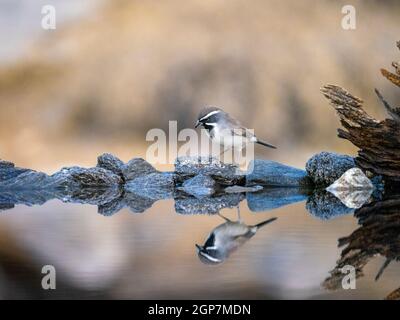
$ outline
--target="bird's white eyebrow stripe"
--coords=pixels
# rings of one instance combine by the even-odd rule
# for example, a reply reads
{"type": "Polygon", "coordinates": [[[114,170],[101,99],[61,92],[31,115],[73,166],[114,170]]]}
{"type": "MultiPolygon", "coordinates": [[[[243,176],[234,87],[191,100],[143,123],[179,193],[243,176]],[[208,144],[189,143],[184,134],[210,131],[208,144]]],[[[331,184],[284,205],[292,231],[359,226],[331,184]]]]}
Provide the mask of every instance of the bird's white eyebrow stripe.
{"type": "Polygon", "coordinates": [[[205,123],[205,125],[214,126],[218,125],[215,123],[205,123]]]}
{"type": "Polygon", "coordinates": [[[201,121],[208,118],[209,117],[215,114],[220,113],[220,110],[217,110],[210,112],[198,120],[201,121]]]}
{"type": "Polygon", "coordinates": [[[203,252],[201,252],[199,253],[208,259],[214,262],[221,262],[221,260],[213,257],[203,252]]]}

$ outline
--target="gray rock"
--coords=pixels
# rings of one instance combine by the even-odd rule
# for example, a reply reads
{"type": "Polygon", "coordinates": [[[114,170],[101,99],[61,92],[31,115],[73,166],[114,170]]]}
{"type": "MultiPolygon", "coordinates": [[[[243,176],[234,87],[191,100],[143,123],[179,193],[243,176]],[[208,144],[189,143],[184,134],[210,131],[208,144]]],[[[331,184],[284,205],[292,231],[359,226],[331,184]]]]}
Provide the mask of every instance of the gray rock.
{"type": "Polygon", "coordinates": [[[121,176],[123,176],[123,168],[124,170],[125,165],[121,160],[113,155],[108,153],[104,153],[97,158],[97,167],[103,168],[121,176]]]}
{"type": "Polygon", "coordinates": [[[327,188],[327,191],[334,193],[334,191],[350,190],[372,190],[374,187],[372,183],[366,176],[361,169],[357,168],[352,168],[343,173],[344,174],[327,188]]]}
{"type": "Polygon", "coordinates": [[[145,175],[149,175],[149,174],[158,172],[152,165],[143,159],[141,158],[135,158],[131,160],[125,165],[124,166],[123,171],[123,175],[126,181],[134,179],[145,175]]]}
{"type": "Polygon", "coordinates": [[[7,180],[11,180],[14,179],[20,175],[25,172],[29,172],[31,170],[20,168],[13,167],[8,166],[10,167],[4,166],[6,167],[0,167],[0,187],[6,186],[11,183],[12,185],[12,181],[7,183],[7,180]]]}
{"type": "Polygon", "coordinates": [[[31,190],[65,188],[69,188],[74,189],[88,187],[107,187],[123,183],[121,177],[108,170],[99,167],[91,168],[83,168],[77,167],[63,168],[58,172],[50,176],[42,172],[27,169],[19,168],[9,165],[0,168],[0,188],[5,189],[26,189],[31,190]]]}
{"type": "Polygon", "coordinates": [[[13,168],[15,166],[14,163],[8,161],[2,160],[0,158],[0,169],[6,169],[13,168]]]}
{"type": "Polygon", "coordinates": [[[288,166],[273,161],[267,160],[256,159],[251,162],[249,166],[249,173],[246,177],[246,186],[258,185],[278,187],[305,187],[310,185],[310,181],[308,179],[305,171],[303,170],[288,166]]]}
{"type": "Polygon", "coordinates": [[[227,164],[223,163],[219,160],[213,157],[191,157],[186,156],[182,157],[178,157],[175,162],[175,172],[178,176],[177,178],[182,181],[186,179],[200,174],[209,176],[213,177],[216,182],[223,185],[229,185],[238,184],[242,181],[244,181],[244,173],[240,171],[238,167],[232,164],[227,164]]]}
{"type": "Polygon", "coordinates": [[[215,193],[216,184],[214,180],[209,176],[201,174],[198,175],[185,181],[182,185],[181,189],[188,194],[192,195],[198,198],[210,196],[215,193]]]}
{"type": "Polygon", "coordinates": [[[120,176],[108,170],[97,167],[91,168],[71,167],[67,167],[69,168],[64,168],[59,171],[51,176],[53,187],[60,188],[66,188],[73,189],[80,188],[93,187],[91,188],[109,187],[121,184],[123,182],[120,176]]]}
{"type": "Polygon", "coordinates": [[[347,155],[343,155],[335,153],[329,152],[322,152],[315,155],[308,160],[306,164],[306,170],[308,175],[313,181],[317,186],[327,186],[331,184],[335,181],[344,173],[351,168],[355,167],[355,163],[353,158],[347,155]]]}
{"type": "Polygon", "coordinates": [[[306,200],[307,196],[302,192],[302,189],[298,188],[267,188],[259,192],[251,193],[247,193],[246,196],[248,206],[251,211],[256,212],[265,211],[274,209],[294,203],[306,200]]]}
{"type": "Polygon", "coordinates": [[[232,208],[237,206],[244,198],[243,194],[238,193],[236,194],[224,194],[220,196],[216,197],[198,198],[192,197],[188,197],[175,199],[175,211],[180,214],[216,214],[221,210],[225,208],[232,208]]]}
{"type": "Polygon", "coordinates": [[[0,174],[4,179],[6,175],[6,180],[0,181],[0,188],[9,189],[43,189],[47,187],[52,184],[52,179],[48,175],[44,173],[31,170],[16,168],[12,168],[5,174],[0,174]]]}
{"type": "Polygon", "coordinates": [[[349,208],[343,204],[340,200],[330,193],[324,190],[315,191],[307,200],[306,205],[307,211],[314,216],[322,220],[328,220],[336,217],[345,215],[353,213],[354,209],[349,208]]]}

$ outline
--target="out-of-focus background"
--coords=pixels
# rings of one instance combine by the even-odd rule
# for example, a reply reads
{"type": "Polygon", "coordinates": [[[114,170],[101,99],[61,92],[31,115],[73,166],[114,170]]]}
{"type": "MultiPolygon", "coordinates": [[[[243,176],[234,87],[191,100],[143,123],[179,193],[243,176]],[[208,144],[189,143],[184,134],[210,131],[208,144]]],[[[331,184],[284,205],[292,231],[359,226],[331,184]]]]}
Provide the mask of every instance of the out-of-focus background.
{"type": "MultiPolygon", "coordinates": [[[[400,58],[394,41],[399,40],[400,1],[347,0],[343,1],[248,1],[194,0],[190,1],[96,0],[0,0],[0,158],[12,161],[18,165],[51,173],[66,165],[93,166],[99,153],[110,152],[125,160],[146,154],[145,135],[150,128],[168,129],[168,120],[178,120],[178,129],[193,127],[198,111],[205,105],[221,106],[278,148],[274,151],[256,148],[256,157],[273,159],[301,167],[312,154],[326,150],[353,154],[355,150],[350,144],[335,137],[339,122],[333,110],[319,92],[321,86],[328,83],[338,84],[365,100],[367,111],[381,120],[385,115],[373,91],[376,86],[393,105],[400,102],[399,92],[380,76],[379,69],[400,58]],[[56,7],[57,29],[46,31],[41,28],[41,7],[49,4],[56,7]],[[346,4],[355,5],[357,17],[356,30],[342,30],[342,6],[346,4]]],[[[383,260],[380,256],[365,268],[365,277],[357,282],[357,289],[330,293],[323,291],[320,285],[335,265],[341,250],[337,248],[337,239],[348,235],[358,226],[351,214],[328,222],[309,215],[302,203],[267,212],[253,213],[242,201],[241,208],[245,221],[251,225],[276,215],[278,220],[261,231],[223,265],[212,267],[201,264],[196,255],[194,244],[202,242],[211,230],[223,221],[217,216],[184,216],[175,214],[172,201],[161,201],[139,216],[125,209],[111,218],[98,215],[94,206],[65,204],[55,200],[35,208],[20,206],[0,214],[0,298],[68,298],[73,297],[146,298],[382,298],[398,286],[399,267],[393,262],[378,283],[373,280],[383,260]],[[50,292],[41,289],[41,269],[46,263],[57,267],[57,290],[50,292]]],[[[235,210],[223,210],[223,214],[234,218],[235,210]]]]}
{"type": "Polygon", "coordinates": [[[400,95],[380,76],[379,69],[399,57],[395,42],[398,38],[400,5],[397,1],[253,1],[194,1],[72,0],[0,0],[0,158],[16,161],[18,165],[49,171],[71,164],[93,165],[98,154],[107,151],[117,154],[124,160],[145,155],[145,135],[150,128],[168,129],[168,120],[178,120],[178,129],[192,127],[199,110],[204,104],[221,106],[257,132],[259,136],[279,146],[276,152],[256,147],[257,156],[270,158],[301,166],[313,152],[324,150],[354,153],[350,144],[335,137],[338,119],[318,90],[326,83],[338,84],[365,100],[368,112],[379,118],[386,117],[372,89],[377,86],[391,102],[399,101],[400,95]],[[46,4],[55,5],[57,15],[57,30],[43,30],[41,26],[41,7],[46,4]],[[356,7],[356,30],[343,30],[341,26],[342,8],[347,3],[356,7]]]}

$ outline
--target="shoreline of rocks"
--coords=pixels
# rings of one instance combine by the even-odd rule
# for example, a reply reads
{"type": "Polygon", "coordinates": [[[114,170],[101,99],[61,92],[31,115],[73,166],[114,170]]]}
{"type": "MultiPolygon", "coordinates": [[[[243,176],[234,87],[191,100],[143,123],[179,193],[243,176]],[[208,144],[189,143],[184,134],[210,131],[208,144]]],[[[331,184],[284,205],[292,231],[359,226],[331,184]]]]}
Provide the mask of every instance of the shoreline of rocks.
{"type": "MultiPolygon", "coordinates": [[[[99,213],[110,215],[127,206],[134,212],[143,212],[158,200],[174,199],[176,211],[183,214],[200,213],[216,213],[223,208],[237,206],[245,197],[249,202],[249,208],[253,211],[268,210],[306,199],[311,201],[312,212],[320,211],[322,202],[309,199],[315,190],[323,190],[337,180],[351,167],[355,166],[351,157],[332,153],[322,152],[312,157],[306,164],[306,170],[291,167],[274,161],[257,159],[252,162],[253,170],[247,175],[231,164],[225,164],[214,158],[208,157],[180,157],[176,159],[174,172],[160,172],[142,158],[135,158],[125,163],[113,155],[107,153],[98,157],[96,167],[84,168],[76,166],[65,168],[51,175],[36,171],[17,167],[11,162],[0,160],[0,208],[7,208],[14,204],[41,204],[52,198],[57,198],[64,202],[75,202],[99,205],[99,213]]],[[[348,203],[354,203],[353,198],[348,203]]]]}

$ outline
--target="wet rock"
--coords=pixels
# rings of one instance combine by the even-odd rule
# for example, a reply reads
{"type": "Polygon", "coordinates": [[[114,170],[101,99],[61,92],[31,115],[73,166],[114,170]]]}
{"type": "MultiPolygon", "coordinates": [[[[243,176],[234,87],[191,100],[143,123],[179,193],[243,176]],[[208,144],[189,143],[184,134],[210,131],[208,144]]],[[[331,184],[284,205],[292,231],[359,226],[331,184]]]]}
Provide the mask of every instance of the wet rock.
{"type": "Polygon", "coordinates": [[[191,197],[187,197],[175,199],[175,211],[180,214],[216,214],[221,210],[225,208],[231,208],[235,207],[244,199],[244,195],[239,193],[240,194],[226,194],[216,197],[199,198],[191,197]]]}
{"type": "Polygon", "coordinates": [[[328,220],[340,216],[353,213],[355,209],[349,208],[340,201],[340,200],[330,193],[324,190],[318,190],[313,193],[307,200],[306,204],[306,208],[309,213],[318,218],[324,220],[328,220]]]}
{"type": "Polygon", "coordinates": [[[64,168],[59,171],[51,176],[53,186],[59,188],[67,188],[71,189],[92,187],[93,188],[109,187],[121,184],[123,182],[120,176],[108,170],[98,167],[91,168],[71,167],[67,167],[69,168],[64,168]]]}
{"type": "Polygon", "coordinates": [[[357,168],[352,168],[343,173],[344,174],[326,189],[334,194],[335,191],[350,190],[372,190],[374,187],[372,183],[366,176],[361,169],[357,168]]]}
{"type": "Polygon", "coordinates": [[[125,166],[125,165],[120,159],[113,155],[109,153],[104,153],[97,158],[97,167],[103,168],[112,172],[118,175],[123,176],[123,170],[125,166]]]}
{"type": "Polygon", "coordinates": [[[300,188],[266,188],[260,192],[250,193],[246,194],[247,203],[250,210],[254,212],[267,211],[298,202],[303,201],[307,199],[307,195],[304,194],[300,188]]]}
{"type": "Polygon", "coordinates": [[[14,163],[8,161],[2,160],[0,158],[0,169],[6,169],[13,168],[15,166],[14,163]]]}
{"type": "Polygon", "coordinates": [[[0,167],[0,187],[5,187],[8,185],[13,183],[14,179],[23,173],[28,172],[31,170],[20,168],[16,168],[12,166],[3,166],[5,167],[0,167]]]}
{"type": "MultiPolygon", "coordinates": [[[[26,169],[14,168],[5,172],[1,172],[0,175],[5,180],[0,181],[0,188],[11,189],[42,189],[47,187],[52,184],[52,179],[48,175],[44,173],[26,169]]],[[[0,170],[1,171],[5,170],[0,170]]]]}
{"type": "Polygon", "coordinates": [[[216,182],[223,185],[228,185],[239,184],[244,181],[244,173],[240,171],[238,167],[232,164],[227,164],[223,163],[219,160],[213,157],[193,157],[186,156],[182,157],[178,157],[175,162],[175,172],[179,181],[181,182],[189,178],[200,174],[213,177],[216,182]]]}
{"type": "Polygon", "coordinates": [[[141,158],[135,158],[131,160],[130,160],[124,167],[122,171],[124,177],[126,181],[135,179],[136,178],[158,172],[152,165],[143,159],[141,158]]]}
{"type": "Polygon", "coordinates": [[[263,190],[263,187],[259,185],[251,186],[242,186],[236,185],[234,186],[230,186],[225,188],[224,191],[227,193],[240,193],[253,192],[257,192],[263,190]]]}
{"type": "Polygon", "coordinates": [[[246,177],[246,186],[258,185],[280,187],[303,187],[310,186],[310,182],[305,171],[303,170],[281,164],[277,162],[266,160],[256,159],[251,162],[249,166],[249,173],[246,177]]]}
{"type": "Polygon", "coordinates": [[[314,183],[318,186],[327,186],[331,184],[335,181],[344,173],[351,168],[355,167],[355,163],[353,158],[347,155],[343,155],[331,152],[322,152],[315,155],[308,160],[306,164],[306,170],[308,175],[314,183]]]}
{"type": "Polygon", "coordinates": [[[185,181],[182,185],[181,190],[182,190],[188,194],[192,195],[198,198],[210,196],[215,193],[216,184],[214,180],[209,176],[201,174],[198,175],[185,181]]]}

